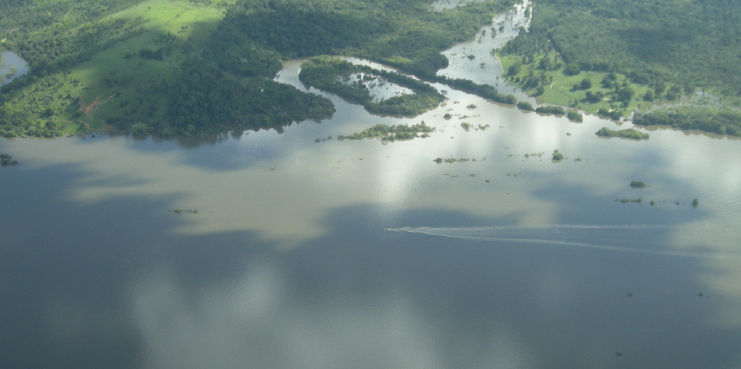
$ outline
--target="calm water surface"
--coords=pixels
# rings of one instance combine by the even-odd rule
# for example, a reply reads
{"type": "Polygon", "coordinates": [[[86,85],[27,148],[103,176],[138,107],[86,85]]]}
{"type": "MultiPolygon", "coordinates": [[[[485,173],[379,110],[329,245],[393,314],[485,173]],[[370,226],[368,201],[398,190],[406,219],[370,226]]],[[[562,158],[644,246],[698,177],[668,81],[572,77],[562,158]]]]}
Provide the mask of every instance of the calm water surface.
{"type": "MultiPolygon", "coordinates": [[[[0,141],[0,149],[21,161],[18,167],[0,168],[0,295],[0,367],[7,368],[570,368],[741,368],[741,141],[661,130],[642,142],[599,138],[593,134],[602,127],[618,128],[614,123],[587,116],[582,125],[498,105],[442,86],[449,95],[445,105],[413,119],[374,116],[328,93],[338,110],[331,120],[294,124],[281,132],[261,131],[194,145],[116,137],[0,141]],[[422,121],[438,129],[429,138],[403,142],[314,140],[351,134],[376,124],[413,124],[422,121]],[[472,159],[464,162],[436,164],[436,157],[472,159]],[[550,161],[555,148],[567,157],[560,163],[550,161]],[[646,181],[648,188],[630,189],[630,180],[646,181]],[[462,121],[484,129],[464,131],[462,121]],[[616,199],[638,199],[642,203],[619,203],[616,199]]],[[[474,68],[457,70],[484,80],[497,75],[493,57],[480,69],[477,55],[474,68]]],[[[297,78],[300,61],[288,62],[276,78],[304,89],[297,78]]],[[[477,39],[457,48],[477,49],[477,39]]]]}
{"type": "Polygon", "coordinates": [[[10,82],[14,79],[25,75],[28,71],[28,65],[23,59],[16,54],[11,52],[3,51],[2,54],[2,59],[0,59],[0,85],[2,85],[10,82]],[[5,77],[9,75],[9,77],[5,77]]]}

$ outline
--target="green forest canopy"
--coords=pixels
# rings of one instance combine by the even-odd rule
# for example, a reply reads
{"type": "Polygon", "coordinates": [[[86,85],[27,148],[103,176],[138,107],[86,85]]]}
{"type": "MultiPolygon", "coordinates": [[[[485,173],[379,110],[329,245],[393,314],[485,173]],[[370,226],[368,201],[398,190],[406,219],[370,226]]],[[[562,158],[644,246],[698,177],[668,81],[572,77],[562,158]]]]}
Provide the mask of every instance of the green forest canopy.
{"type": "Polygon", "coordinates": [[[725,117],[740,115],[735,113],[741,105],[741,2],[725,0],[542,0],[535,3],[529,32],[521,34],[502,48],[499,53],[511,81],[542,100],[553,104],[568,105],[615,119],[628,115],[632,110],[648,108],[656,101],[677,101],[683,94],[691,94],[699,89],[720,98],[720,104],[712,107],[683,108],[677,113],[653,113],[637,115],[639,124],[663,122],[676,128],[704,130],[724,134],[738,135],[741,121],[725,117]]]}
{"type": "Polygon", "coordinates": [[[331,54],[353,55],[384,63],[420,76],[432,76],[448,63],[440,51],[472,36],[497,13],[512,5],[512,0],[494,0],[470,4],[440,13],[431,9],[432,0],[339,0],[230,0],[226,1],[116,0],[12,0],[0,3],[0,39],[5,47],[16,52],[29,62],[31,71],[28,77],[4,86],[0,98],[0,134],[7,136],[55,136],[64,133],[81,133],[103,129],[161,136],[210,134],[227,130],[275,127],[307,119],[326,119],[334,113],[330,100],[272,81],[282,61],[297,57],[331,54]]]}
{"type": "Polygon", "coordinates": [[[545,34],[567,63],[576,63],[584,70],[609,70],[627,74],[634,82],[655,86],[668,83],[678,84],[686,91],[691,91],[695,88],[705,88],[726,96],[741,96],[741,3],[737,1],[719,0],[598,0],[540,0],[535,6],[531,28],[532,34],[545,34]]]}

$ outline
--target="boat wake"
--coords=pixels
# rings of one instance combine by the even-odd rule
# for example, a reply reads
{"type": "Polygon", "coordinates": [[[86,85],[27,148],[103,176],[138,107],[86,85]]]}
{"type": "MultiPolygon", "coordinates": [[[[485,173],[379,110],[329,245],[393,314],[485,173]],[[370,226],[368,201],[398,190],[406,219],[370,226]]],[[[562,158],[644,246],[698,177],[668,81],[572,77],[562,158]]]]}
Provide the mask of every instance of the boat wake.
{"type": "Polygon", "coordinates": [[[431,227],[408,227],[387,229],[388,231],[421,234],[433,236],[504,243],[520,243],[553,246],[564,246],[613,251],[682,257],[713,258],[729,258],[741,257],[741,254],[731,253],[706,252],[675,250],[655,247],[664,244],[662,230],[691,229],[695,231],[714,232],[709,227],[692,224],[682,225],[623,225],[619,226],[603,225],[556,225],[522,226],[430,228],[431,227]]]}

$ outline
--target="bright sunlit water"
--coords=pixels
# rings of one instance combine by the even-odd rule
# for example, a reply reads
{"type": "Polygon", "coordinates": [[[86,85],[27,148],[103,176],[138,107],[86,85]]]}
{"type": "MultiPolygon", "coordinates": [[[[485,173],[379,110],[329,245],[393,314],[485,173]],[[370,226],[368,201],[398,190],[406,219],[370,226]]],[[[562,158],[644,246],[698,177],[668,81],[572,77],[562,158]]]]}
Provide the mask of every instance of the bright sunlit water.
{"type": "MultiPolygon", "coordinates": [[[[0,152],[12,154],[21,164],[0,169],[0,296],[0,368],[740,368],[741,363],[741,141],[668,130],[652,131],[650,141],[602,139],[594,135],[601,127],[618,128],[615,123],[587,115],[583,124],[499,105],[439,85],[449,99],[436,109],[413,119],[375,116],[328,93],[338,110],[330,121],[298,123],[284,129],[228,135],[207,142],[165,141],[104,136],[50,140],[22,139],[0,140],[0,152]],[[429,138],[383,144],[377,140],[355,141],[335,139],[378,124],[414,124],[422,121],[437,129],[429,138]],[[557,148],[566,159],[554,164],[550,154],[557,148]],[[436,164],[437,157],[470,160],[436,164]],[[637,190],[628,185],[634,179],[649,185],[637,190]],[[615,201],[641,198],[641,203],[615,201]]],[[[441,73],[495,83],[502,70],[476,39],[447,51],[452,66],[441,73]],[[474,61],[452,55],[476,54],[474,61]]],[[[297,77],[301,61],[290,61],[275,79],[305,89],[297,77]]],[[[517,13],[502,16],[508,30],[525,23],[522,6],[517,13]]],[[[514,35],[507,30],[488,43],[514,35]]]]}

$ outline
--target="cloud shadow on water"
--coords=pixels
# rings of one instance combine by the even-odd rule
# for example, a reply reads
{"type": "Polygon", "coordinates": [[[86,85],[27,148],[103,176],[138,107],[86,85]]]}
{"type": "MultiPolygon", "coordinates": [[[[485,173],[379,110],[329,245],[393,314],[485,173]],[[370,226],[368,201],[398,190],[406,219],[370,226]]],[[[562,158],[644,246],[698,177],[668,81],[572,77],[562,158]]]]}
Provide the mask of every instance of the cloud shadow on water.
{"type": "MultiPolygon", "coordinates": [[[[5,207],[0,214],[1,256],[0,291],[5,302],[0,307],[1,367],[156,368],[248,367],[259,368],[363,368],[612,367],[727,367],[737,359],[740,332],[706,325],[705,316],[712,314],[717,298],[702,299],[696,294],[702,286],[693,278],[703,266],[693,258],[672,258],[515,243],[468,240],[389,232],[386,228],[414,225],[490,225],[493,221],[450,211],[404,211],[389,221],[383,209],[370,205],[353,205],[335,210],[323,222],[328,234],[290,250],[282,250],[246,231],[183,237],[171,231],[182,227],[186,218],[161,211],[177,200],[177,196],[117,197],[86,204],[67,200],[79,178],[87,176],[75,166],[62,165],[38,170],[26,168],[0,179],[5,207]]],[[[564,213],[579,210],[564,206],[564,213]]]]}

